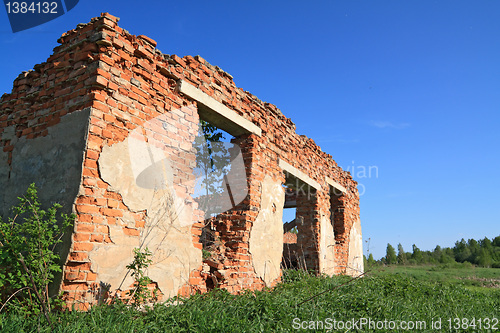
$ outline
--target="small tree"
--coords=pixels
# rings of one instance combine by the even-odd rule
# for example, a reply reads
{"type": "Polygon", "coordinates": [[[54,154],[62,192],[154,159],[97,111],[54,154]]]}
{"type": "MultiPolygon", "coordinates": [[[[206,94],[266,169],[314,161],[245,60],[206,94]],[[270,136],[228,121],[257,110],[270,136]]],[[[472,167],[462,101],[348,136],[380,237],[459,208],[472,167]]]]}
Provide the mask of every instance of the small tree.
{"type": "Polygon", "coordinates": [[[441,257],[443,252],[441,247],[438,244],[433,251],[432,253],[432,257],[437,261],[439,261],[441,257]]]}
{"type": "Polygon", "coordinates": [[[424,260],[422,252],[414,243],[412,247],[413,252],[411,257],[415,262],[417,264],[422,264],[424,260]]]}
{"type": "Polygon", "coordinates": [[[147,269],[152,262],[151,258],[152,254],[147,247],[143,250],[136,248],[134,250],[134,259],[132,263],[126,266],[128,269],[132,270],[132,277],[134,277],[134,289],[130,290],[128,294],[130,295],[136,306],[146,302],[154,297],[149,290],[148,286],[152,281],[146,274],[145,270],[147,269]]]}
{"type": "Polygon", "coordinates": [[[454,250],[455,260],[458,262],[463,262],[467,260],[471,257],[471,252],[466,241],[462,238],[463,239],[459,242],[457,241],[453,250],[454,250]]]}
{"type": "Polygon", "coordinates": [[[375,261],[372,253],[370,253],[368,258],[367,261],[368,267],[371,267],[375,265],[376,263],[376,261],[375,261]]]}
{"type": "Polygon", "coordinates": [[[390,244],[388,242],[386,250],[386,263],[389,264],[396,264],[397,262],[397,256],[394,247],[390,244]]]}
{"type": "Polygon", "coordinates": [[[404,251],[403,247],[401,243],[398,244],[398,249],[397,260],[398,264],[402,264],[402,265],[406,264],[407,259],[406,254],[404,251]]]}
{"type": "Polygon", "coordinates": [[[48,319],[52,301],[49,295],[49,285],[54,279],[54,274],[62,271],[59,263],[60,257],[55,251],[55,246],[60,243],[65,229],[73,223],[75,215],[60,214],[61,222],[57,222],[57,212],[62,206],[56,203],[47,210],[42,210],[35,185],[31,184],[23,197],[19,197],[19,204],[12,208],[14,215],[6,221],[0,220],[0,298],[3,304],[2,309],[8,304],[12,308],[16,308],[25,313],[38,313],[41,309],[48,319]]]}
{"type": "Polygon", "coordinates": [[[196,161],[197,165],[195,171],[201,179],[201,184],[205,191],[198,199],[199,209],[205,212],[205,218],[211,217],[214,213],[218,212],[217,207],[213,207],[213,198],[222,193],[223,189],[222,184],[224,176],[228,173],[230,166],[230,154],[223,143],[224,135],[218,128],[203,120],[200,120],[199,135],[195,138],[194,146],[196,149],[196,161]]]}
{"type": "Polygon", "coordinates": [[[494,238],[492,242],[492,246],[495,247],[499,247],[500,249],[500,236],[498,236],[494,238]]]}
{"type": "Polygon", "coordinates": [[[479,266],[484,267],[491,267],[493,261],[491,256],[489,252],[484,249],[481,249],[478,258],[478,262],[479,266]]]}

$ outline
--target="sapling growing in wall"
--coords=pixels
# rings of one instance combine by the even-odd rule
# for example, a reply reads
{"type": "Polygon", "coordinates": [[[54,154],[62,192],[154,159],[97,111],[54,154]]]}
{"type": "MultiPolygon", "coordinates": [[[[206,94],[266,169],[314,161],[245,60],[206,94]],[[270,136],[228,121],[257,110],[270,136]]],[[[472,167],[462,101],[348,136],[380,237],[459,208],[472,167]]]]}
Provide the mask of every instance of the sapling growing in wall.
{"type": "Polygon", "coordinates": [[[134,279],[134,289],[130,290],[128,294],[134,302],[134,305],[139,305],[144,303],[154,297],[149,290],[148,286],[152,281],[146,274],[145,270],[147,269],[152,262],[151,258],[152,254],[147,247],[142,250],[139,248],[134,248],[134,259],[132,263],[126,266],[128,269],[133,270],[131,274],[134,279]]]}

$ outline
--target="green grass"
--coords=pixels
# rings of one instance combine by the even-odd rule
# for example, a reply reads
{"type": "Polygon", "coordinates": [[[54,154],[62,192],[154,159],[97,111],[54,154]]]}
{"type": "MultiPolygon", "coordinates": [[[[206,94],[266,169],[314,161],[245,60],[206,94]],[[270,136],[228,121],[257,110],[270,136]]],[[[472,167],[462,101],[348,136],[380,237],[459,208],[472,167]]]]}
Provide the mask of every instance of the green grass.
{"type": "Polygon", "coordinates": [[[382,276],[392,275],[410,277],[420,281],[447,282],[452,284],[464,286],[466,288],[477,291],[488,292],[494,291],[500,287],[500,269],[496,268],[495,269],[489,268],[475,267],[469,264],[453,264],[449,265],[442,265],[436,266],[432,265],[422,266],[398,266],[374,267],[371,274],[382,276]]]}
{"type": "MultiPolygon", "coordinates": [[[[435,271],[420,267],[407,269],[389,267],[333,290],[337,286],[349,281],[350,277],[340,276],[331,278],[310,276],[301,272],[288,272],[283,283],[273,289],[259,292],[248,292],[237,297],[220,290],[182,300],[182,304],[175,306],[159,305],[147,312],[142,312],[122,306],[106,307],[95,307],[87,313],[67,312],[52,315],[57,323],[54,332],[261,332],[294,331],[294,322],[324,321],[329,318],[346,321],[353,319],[369,318],[373,321],[394,320],[425,321],[427,326],[426,332],[431,332],[430,323],[441,317],[444,325],[447,318],[500,318],[500,288],[469,287],[455,281],[451,276],[460,277],[468,276],[466,272],[457,272],[453,270],[435,271]],[[305,303],[299,304],[319,293],[322,294],[305,303]]],[[[39,329],[43,332],[52,332],[42,318],[25,318],[19,314],[0,314],[0,332],[31,332],[39,329]]],[[[497,276],[497,271],[478,270],[475,276],[497,276]]],[[[362,332],[381,332],[385,330],[366,330],[362,332]]],[[[444,328],[443,332],[452,331],[444,328]]],[[[500,330],[500,322],[496,329],[500,330]]]]}

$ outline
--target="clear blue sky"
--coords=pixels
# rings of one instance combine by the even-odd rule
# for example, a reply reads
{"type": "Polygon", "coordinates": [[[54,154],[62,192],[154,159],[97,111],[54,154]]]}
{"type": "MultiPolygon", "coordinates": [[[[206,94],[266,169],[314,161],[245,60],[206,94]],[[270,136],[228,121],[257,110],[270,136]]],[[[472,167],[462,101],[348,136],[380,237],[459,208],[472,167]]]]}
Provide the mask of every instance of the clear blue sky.
{"type": "Polygon", "coordinates": [[[500,235],[500,1],[416,1],[346,1],[98,1],[83,0],[70,12],[39,27],[12,34],[4,8],[0,9],[0,93],[11,91],[13,79],[20,73],[47,59],[62,33],[106,11],[121,18],[120,25],[134,34],[144,34],[156,40],[161,51],[168,54],[199,55],[233,75],[238,86],[277,106],[296,123],[298,133],[311,137],[343,167],[350,168],[361,185],[361,217],[364,239],[370,238],[370,250],[377,259],[385,254],[386,243],[401,244],[409,252],[413,243],[423,250],[431,250],[436,245],[451,246],[461,238],[491,238],[500,235]]]}

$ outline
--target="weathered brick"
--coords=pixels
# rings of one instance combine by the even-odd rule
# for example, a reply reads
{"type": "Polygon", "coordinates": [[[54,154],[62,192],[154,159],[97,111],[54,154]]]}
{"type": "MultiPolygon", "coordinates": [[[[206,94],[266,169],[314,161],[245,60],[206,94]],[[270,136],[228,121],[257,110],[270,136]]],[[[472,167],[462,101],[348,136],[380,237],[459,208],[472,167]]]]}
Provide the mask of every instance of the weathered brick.
{"type": "Polygon", "coordinates": [[[96,274],[92,272],[87,272],[86,275],[86,281],[95,281],[97,278],[97,274],[96,274]]]}
{"type": "Polygon", "coordinates": [[[104,236],[99,234],[92,234],[90,237],[90,242],[103,242],[104,240],[104,236]]]}
{"type": "Polygon", "coordinates": [[[74,251],[91,251],[93,248],[93,244],[89,243],[74,243],[73,248],[74,251]]]}
{"type": "Polygon", "coordinates": [[[96,226],[96,227],[95,231],[101,233],[106,233],[106,235],[109,231],[109,227],[105,225],[100,225],[96,226]]]}
{"type": "Polygon", "coordinates": [[[123,212],[121,210],[108,208],[102,208],[100,209],[101,213],[105,216],[116,217],[121,217],[123,216],[123,212]]]}
{"type": "Polygon", "coordinates": [[[76,209],[78,213],[83,213],[81,214],[87,213],[91,214],[92,213],[99,213],[99,208],[95,206],[91,205],[76,205],[76,209]]]}
{"type": "Polygon", "coordinates": [[[82,252],[71,252],[68,257],[68,260],[78,262],[86,261],[88,260],[88,256],[86,253],[82,252]]]}
{"type": "Polygon", "coordinates": [[[124,234],[131,236],[138,236],[140,235],[140,231],[139,230],[125,227],[123,229],[124,234]]]}
{"type": "Polygon", "coordinates": [[[81,223],[77,223],[76,227],[76,231],[79,232],[85,233],[86,232],[93,232],[94,230],[94,226],[93,224],[81,223]]]}

